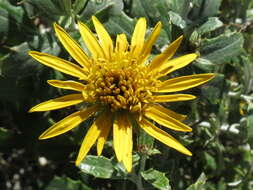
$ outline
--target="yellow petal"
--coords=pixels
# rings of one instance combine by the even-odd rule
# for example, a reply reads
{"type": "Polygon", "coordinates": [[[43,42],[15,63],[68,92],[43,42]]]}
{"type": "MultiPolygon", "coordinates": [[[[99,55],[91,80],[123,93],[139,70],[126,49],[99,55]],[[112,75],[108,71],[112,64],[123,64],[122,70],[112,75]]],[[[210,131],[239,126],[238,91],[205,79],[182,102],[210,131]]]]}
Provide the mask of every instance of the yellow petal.
{"type": "Polygon", "coordinates": [[[151,70],[156,69],[160,69],[158,68],[162,65],[171,58],[172,58],[175,53],[180,45],[183,38],[183,36],[181,36],[178,38],[167,47],[162,53],[158,55],[153,59],[149,65],[149,67],[151,70]]]}
{"type": "Polygon", "coordinates": [[[167,62],[160,66],[159,71],[161,75],[167,75],[167,74],[172,72],[176,70],[186,66],[197,58],[197,54],[186,54],[188,55],[181,56],[177,58],[171,60],[167,62]]]}
{"type": "Polygon", "coordinates": [[[95,16],[92,16],[92,19],[94,26],[96,30],[96,32],[101,42],[102,47],[104,51],[105,55],[107,59],[111,59],[110,58],[113,52],[113,44],[112,40],[110,36],[104,27],[100,22],[95,16]]]}
{"type": "Polygon", "coordinates": [[[78,20],[78,24],[81,35],[83,40],[84,40],[85,44],[91,53],[92,53],[93,57],[98,58],[104,58],[104,53],[102,48],[99,43],[97,39],[87,26],[83,23],[79,21],[78,20]]]}
{"type": "Polygon", "coordinates": [[[197,97],[192,95],[186,94],[173,94],[171,95],[155,95],[152,97],[154,102],[160,103],[165,102],[170,102],[185,101],[192,100],[196,98],[197,97]]]}
{"type": "Polygon", "coordinates": [[[75,77],[79,77],[81,79],[86,80],[87,78],[87,76],[84,70],[78,66],[70,62],[48,54],[34,51],[29,51],[29,55],[31,56],[38,61],[43,64],[54,69],[64,73],[75,77]]]}
{"type": "Polygon", "coordinates": [[[123,157],[124,152],[122,144],[122,138],[124,131],[124,117],[121,116],[123,115],[120,115],[116,117],[113,124],[113,144],[115,153],[118,161],[121,162],[123,157]]]}
{"type": "Polygon", "coordinates": [[[101,128],[102,128],[105,116],[104,113],[97,118],[88,131],[83,141],[80,149],[79,152],[78,156],[76,160],[76,166],[78,166],[85,157],[91,148],[94,143],[95,143],[101,132],[101,128]]]}
{"type": "Polygon", "coordinates": [[[152,136],[163,143],[170,147],[175,149],[180,152],[187,155],[192,156],[192,153],[181,144],[174,138],[170,135],[164,131],[158,128],[150,122],[148,120],[144,119],[140,122],[139,123],[140,127],[151,136],[152,136]]]}
{"type": "Polygon", "coordinates": [[[146,19],[142,17],[138,20],[133,33],[131,42],[131,46],[130,50],[131,50],[133,58],[134,57],[138,57],[142,51],[143,45],[144,45],[144,41],[146,30],[146,19]]]}
{"type": "Polygon", "coordinates": [[[88,57],[86,54],[78,44],[75,40],[73,40],[70,36],[65,30],[55,23],[54,22],[54,27],[56,34],[60,41],[63,45],[65,48],[74,59],[75,59],[87,72],[90,66],[90,62],[88,57]]]}
{"type": "Polygon", "coordinates": [[[132,132],[132,128],[131,124],[128,119],[126,114],[125,116],[124,114],[123,122],[122,139],[121,138],[122,144],[122,151],[125,151],[122,153],[122,157],[123,163],[128,172],[131,172],[132,168],[132,151],[133,145],[132,132]]]}
{"type": "Polygon", "coordinates": [[[97,154],[100,155],[101,155],[103,148],[108,136],[112,126],[112,120],[111,115],[108,115],[112,113],[106,112],[100,117],[102,117],[103,117],[103,123],[101,125],[101,132],[99,138],[98,136],[97,147],[97,154]]]}
{"type": "Polygon", "coordinates": [[[115,51],[119,59],[123,57],[125,52],[127,49],[129,45],[127,39],[126,35],[124,34],[119,34],[118,36],[117,34],[116,42],[116,46],[115,51]]]}
{"type": "Polygon", "coordinates": [[[165,114],[170,116],[171,117],[172,117],[177,120],[181,121],[185,120],[187,116],[182,114],[177,113],[160,105],[154,104],[152,105],[151,105],[147,108],[151,108],[159,110],[165,114]]]}
{"type": "Polygon", "coordinates": [[[170,79],[159,84],[156,92],[175,92],[184,90],[192,88],[200,85],[204,83],[205,83],[213,78],[216,75],[209,73],[205,74],[199,74],[186,76],[173,78],[174,79],[170,79]]]}
{"type": "Polygon", "coordinates": [[[160,33],[162,25],[160,21],[159,21],[154,28],[152,32],[146,41],[145,41],[143,50],[142,51],[142,55],[144,58],[150,54],[152,47],[154,43],[157,39],[160,33]]]}
{"type": "Polygon", "coordinates": [[[57,136],[66,132],[72,129],[78,125],[82,122],[87,119],[93,114],[96,112],[97,108],[97,106],[93,106],[81,111],[78,111],[68,116],[60,121],[56,123],[48,129],[43,133],[41,134],[39,138],[40,140],[45,139],[51,138],[57,136]]]}
{"type": "Polygon", "coordinates": [[[150,107],[146,109],[144,115],[149,118],[153,120],[159,124],[165,127],[178,131],[192,131],[192,129],[188,126],[167,114],[165,113],[167,112],[163,112],[164,109],[160,108],[163,106],[150,106],[150,107]]]}
{"type": "Polygon", "coordinates": [[[72,95],[68,95],[53,99],[43,102],[35,106],[29,110],[29,112],[33,112],[44,111],[54,110],[66,107],[73,105],[78,104],[84,101],[83,95],[81,94],[70,94],[72,95]]]}
{"type": "Polygon", "coordinates": [[[59,88],[71,90],[78,91],[82,92],[85,88],[85,87],[86,86],[81,83],[74,81],[69,80],[69,81],[52,80],[51,80],[46,81],[52,86],[59,88]]]}

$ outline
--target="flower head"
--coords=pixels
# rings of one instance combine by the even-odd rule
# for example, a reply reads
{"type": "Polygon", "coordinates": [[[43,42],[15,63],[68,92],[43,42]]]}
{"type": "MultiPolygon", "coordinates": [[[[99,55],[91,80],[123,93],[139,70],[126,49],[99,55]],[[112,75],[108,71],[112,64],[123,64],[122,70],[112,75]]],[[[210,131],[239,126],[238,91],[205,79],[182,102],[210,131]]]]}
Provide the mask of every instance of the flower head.
{"type": "Polygon", "coordinates": [[[188,89],[202,84],[213,78],[214,74],[199,74],[173,78],[166,80],[162,80],[161,77],[166,75],[189,64],[198,56],[192,53],[171,60],[182,40],[182,36],[169,45],[162,53],[156,56],[151,60],[148,59],[151,49],[159,34],[161,29],[161,24],[159,21],[151,33],[145,41],[146,25],[146,19],[140,18],[136,24],[130,45],[125,34],[121,34],[117,35],[116,42],[114,43],[106,30],[96,17],[91,17],[97,34],[96,37],[84,23],[78,22],[79,29],[82,37],[91,55],[90,57],[82,49],[59,25],[54,24],[56,34],[60,41],[72,57],[79,65],[70,62],[48,54],[32,51],[28,52],[31,56],[43,64],[54,69],[77,78],[79,82],[70,80],[66,81],[54,80],[48,80],[49,84],[55,87],[75,91],[76,93],[64,96],[41,103],[30,109],[30,112],[54,110],[86,102],[88,106],[70,115],[56,123],[42,134],[38,139],[47,139],[64,133],[72,129],[93,115],[95,120],[89,129],[82,143],[76,162],[77,166],[83,160],[95,142],[97,142],[97,154],[100,155],[108,136],[111,130],[113,133],[113,144],[116,156],[119,162],[123,162],[126,169],[130,172],[132,168],[133,130],[133,123],[135,123],[147,133],[168,146],[175,149],[184,154],[191,155],[191,152],[170,135],[153,124],[154,122],[160,125],[176,131],[191,131],[190,127],[180,121],[185,120],[185,115],[178,114],[160,105],[163,102],[173,102],[191,100],[196,97],[188,94],[173,93],[188,89]]]}

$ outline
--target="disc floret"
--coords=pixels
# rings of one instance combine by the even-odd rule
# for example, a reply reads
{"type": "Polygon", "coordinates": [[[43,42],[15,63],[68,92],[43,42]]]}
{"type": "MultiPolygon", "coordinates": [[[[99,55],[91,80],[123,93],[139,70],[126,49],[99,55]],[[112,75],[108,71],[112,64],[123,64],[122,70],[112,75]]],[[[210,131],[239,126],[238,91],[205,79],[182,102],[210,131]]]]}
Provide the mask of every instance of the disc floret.
{"type": "Polygon", "coordinates": [[[120,60],[101,60],[96,61],[94,65],[91,69],[90,74],[87,85],[85,90],[88,94],[93,99],[105,106],[109,108],[113,112],[120,110],[124,110],[132,112],[141,112],[146,103],[152,102],[152,95],[151,91],[155,88],[158,81],[154,79],[154,73],[149,71],[146,66],[139,65],[135,60],[124,58],[120,60]]]}

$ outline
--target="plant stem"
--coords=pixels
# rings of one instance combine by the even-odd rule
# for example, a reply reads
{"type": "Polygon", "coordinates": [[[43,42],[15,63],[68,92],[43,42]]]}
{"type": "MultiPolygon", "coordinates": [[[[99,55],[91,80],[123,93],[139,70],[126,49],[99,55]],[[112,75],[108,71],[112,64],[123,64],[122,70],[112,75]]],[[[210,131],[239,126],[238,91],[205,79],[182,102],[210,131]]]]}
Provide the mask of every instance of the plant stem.
{"type": "Polygon", "coordinates": [[[141,172],[145,170],[145,168],[147,156],[146,154],[141,154],[140,164],[140,168],[137,176],[137,184],[136,182],[137,186],[137,189],[140,190],[144,190],[143,183],[142,184],[142,179],[141,172]]]}
{"type": "Polygon", "coordinates": [[[147,159],[147,155],[145,154],[141,154],[140,165],[140,169],[139,173],[145,170],[146,161],[147,159]]]}
{"type": "Polygon", "coordinates": [[[139,170],[131,173],[131,177],[128,179],[130,180],[136,184],[137,188],[137,190],[144,190],[143,184],[142,181],[142,177],[141,172],[145,170],[145,167],[147,156],[146,154],[141,154],[140,157],[140,166],[139,170]]]}
{"type": "Polygon", "coordinates": [[[123,182],[123,186],[122,190],[126,190],[126,178],[123,182]]]}
{"type": "MultiPolygon", "coordinates": [[[[144,190],[143,184],[142,182],[142,178],[141,171],[142,173],[145,169],[146,162],[148,154],[148,151],[152,149],[154,140],[154,138],[148,135],[142,130],[140,130],[139,133],[137,144],[139,152],[140,157],[139,164],[139,170],[132,172],[131,177],[130,176],[131,180],[132,181],[136,184],[137,188],[137,190],[144,190]]],[[[137,128],[138,126],[138,125],[133,119],[133,123],[137,128]]]]}
{"type": "Polygon", "coordinates": [[[144,190],[141,177],[138,177],[137,184],[136,182],[137,188],[137,190],[144,190]]]}

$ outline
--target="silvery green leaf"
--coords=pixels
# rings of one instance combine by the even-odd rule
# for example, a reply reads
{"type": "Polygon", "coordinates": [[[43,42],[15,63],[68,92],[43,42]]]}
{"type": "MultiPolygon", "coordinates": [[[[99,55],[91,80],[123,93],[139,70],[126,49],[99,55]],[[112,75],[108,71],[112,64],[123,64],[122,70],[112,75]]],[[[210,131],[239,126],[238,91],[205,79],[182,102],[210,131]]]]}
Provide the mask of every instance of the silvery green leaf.
{"type": "Polygon", "coordinates": [[[195,183],[189,186],[186,190],[205,190],[204,186],[206,182],[207,179],[205,174],[203,173],[202,172],[200,176],[195,183]]]}
{"type": "Polygon", "coordinates": [[[223,24],[219,19],[220,18],[214,17],[209,17],[207,21],[197,29],[198,34],[201,35],[205,34],[205,33],[213,31],[218,28],[224,25],[223,24]]]}
{"type": "Polygon", "coordinates": [[[165,173],[159,171],[154,169],[151,169],[141,172],[142,177],[148,182],[154,186],[156,188],[160,190],[170,190],[171,188],[171,187],[169,183],[169,179],[165,176],[165,173]]]}
{"type": "Polygon", "coordinates": [[[79,166],[80,170],[85,173],[88,174],[92,175],[99,178],[104,178],[108,179],[112,177],[112,174],[114,170],[114,167],[110,159],[106,158],[102,156],[95,156],[90,155],[86,156],[79,166]]]}
{"type": "Polygon", "coordinates": [[[228,61],[229,60],[234,56],[235,56],[239,55],[242,51],[243,45],[244,40],[242,34],[238,33],[230,33],[228,34],[224,34],[217,37],[211,39],[207,39],[202,41],[200,47],[200,51],[202,58],[207,59],[216,64],[223,64],[223,63],[228,61]]]}
{"type": "Polygon", "coordinates": [[[72,180],[71,178],[67,177],[61,177],[55,176],[46,187],[45,190],[93,190],[87,186],[80,181],[78,180],[72,180]]]}
{"type": "Polygon", "coordinates": [[[184,29],[186,27],[186,23],[179,14],[175,13],[176,12],[169,11],[169,17],[172,23],[182,29],[184,29]]]}

